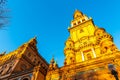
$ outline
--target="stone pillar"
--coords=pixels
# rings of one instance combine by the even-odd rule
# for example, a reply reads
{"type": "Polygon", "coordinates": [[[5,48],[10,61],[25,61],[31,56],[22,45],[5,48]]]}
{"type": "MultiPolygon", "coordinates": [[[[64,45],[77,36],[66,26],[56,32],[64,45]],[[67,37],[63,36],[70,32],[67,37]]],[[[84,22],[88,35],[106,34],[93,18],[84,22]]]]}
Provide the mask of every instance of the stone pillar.
{"type": "Polygon", "coordinates": [[[84,61],[84,55],[82,51],[81,53],[82,57],[82,61],[84,61]]]}
{"type": "Polygon", "coordinates": [[[94,48],[91,49],[94,56],[94,58],[96,58],[96,54],[94,50],[94,48]]]}

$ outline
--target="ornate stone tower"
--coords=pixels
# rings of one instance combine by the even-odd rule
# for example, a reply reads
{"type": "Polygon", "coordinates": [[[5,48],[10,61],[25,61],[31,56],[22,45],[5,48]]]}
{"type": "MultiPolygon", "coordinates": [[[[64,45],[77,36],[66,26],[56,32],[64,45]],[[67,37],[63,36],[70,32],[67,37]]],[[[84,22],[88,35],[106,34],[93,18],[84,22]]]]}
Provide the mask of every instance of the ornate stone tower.
{"type": "MultiPolygon", "coordinates": [[[[59,68],[51,68],[51,65],[49,65],[49,69],[50,68],[47,73],[46,80],[116,80],[114,79],[118,80],[118,77],[120,77],[120,52],[114,44],[112,36],[106,32],[104,28],[100,28],[95,25],[92,19],[88,17],[81,12],[77,10],[76,10],[73,16],[73,20],[71,21],[71,25],[68,29],[68,30],[70,33],[70,35],[65,43],[64,53],[65,55],[64,66],[59,68]]],[[[52,62],[54,62],[53,60],[52,62]]]]}
{"type": "Polygon", "coordinates": [[[112,36],[105,31],[106,30],[102,28],[98,28],[98,27],[94,25],[93,20],[90,18],[89,18],[81,12],[77,10],[76,10],[73,16],[73,20],[71,22],[71,27],[69,27],[70,36],[69,37],[65,44],[66,45],[64,51],[66,57],[65,60],[65,65],[69,65],[75,63],[81,62],[103,56],[107,54],[112,54],[114,52],[118,51],[116,47],[113,42],[112,36]]]}

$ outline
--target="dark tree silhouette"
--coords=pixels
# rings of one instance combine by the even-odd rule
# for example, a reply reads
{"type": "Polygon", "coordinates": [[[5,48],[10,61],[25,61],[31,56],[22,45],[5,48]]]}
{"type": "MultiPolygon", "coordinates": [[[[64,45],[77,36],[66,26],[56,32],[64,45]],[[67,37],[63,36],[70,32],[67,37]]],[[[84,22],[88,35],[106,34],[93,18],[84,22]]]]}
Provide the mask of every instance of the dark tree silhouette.
{"type": "Polygon", "coordinates": [[[0,0],[0,29],[4,27],[5,27],[5,26],[8,22],[8,18],[7,14],[8,10],[6,7],[7,0],[0,0]]]}

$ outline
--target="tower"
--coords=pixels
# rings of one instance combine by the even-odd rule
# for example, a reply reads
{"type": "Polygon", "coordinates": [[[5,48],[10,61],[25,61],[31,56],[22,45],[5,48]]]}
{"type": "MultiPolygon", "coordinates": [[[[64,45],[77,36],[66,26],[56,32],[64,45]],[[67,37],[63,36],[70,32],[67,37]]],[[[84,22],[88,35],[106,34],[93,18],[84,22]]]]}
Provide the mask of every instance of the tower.
{"type": "MultiPolygon", "coordinates": [[[[118,77],[120,77],[120,52],[114,44],[112,36],[106,32],[104,28],[100,28],[94,24],[93,19],[88,17],[84,14],[78,10],[77,10],[74,12],[73,19],[70,24],[70,26],[68,29],[70,35],[66,41],[65,43],[64,52],[65,58],[64,62],[64,66],[57,68],[53,68],[47,71],[46,80],[116,80],[114,79],[118,80],[118,77]]],[[[49,66],[50,68],[50,65],[49,66]]]]}
{"type": "Polygon", "coordinates": [[[81,62],[92,59],[102,56],[104,56],[106,54],[112,54],[114,52],[118,51],[116,46],[114,45],[113,41],[112,36],[105,31],[106,30],[102,28],[98,28],[96,25],[95,26],[93,21],[92,18],[89,18],[81,12],[77,10],[76,10],[73,16],[73,20],[71,21],[71,25],[68,29],[68,30],[70,33],[70,35],[68,39],[65,44],[64,53],[66,58],[65,59],[65,65],[69,65],[75,63],[81,62]]]}

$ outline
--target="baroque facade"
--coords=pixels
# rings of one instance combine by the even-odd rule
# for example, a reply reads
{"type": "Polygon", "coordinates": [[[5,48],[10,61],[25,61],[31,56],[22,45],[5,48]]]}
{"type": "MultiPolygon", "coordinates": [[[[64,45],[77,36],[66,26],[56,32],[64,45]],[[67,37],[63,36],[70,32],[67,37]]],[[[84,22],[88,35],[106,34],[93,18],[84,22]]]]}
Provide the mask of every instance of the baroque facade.
{"type": "Polygon", "coordinates": [[[120,52],[117,48],[113,41],[113,39],[111,35],[106,32],[104,28],[100,28],[94,24],[93,20],[78,10],[76,10],[73,16],[73,20],[71,21],[71,25],[68,29],[68,30],[70,33],[70,35],[65,43],[64,54],[65,55],[64,66],[62,67],[58,67],[57,63],[55,61],[53,57],[52,59],[49,66],[46,78],[46,80],[116,80],[114,79],[118,80],[118,77],[120,77],[120,52]]]}
{"type": "Polygon", "coordinates": [[[14,51],[9,53],[10,54],[6,54],[4,53],[0,54],[0,80],[45,80],[45,78],[47,71],[49,65],[45,60],[38,52],[36,45],[37,43],[36,38],[34,38],[32,39],[28,42],[19,47],[18,49],[14,51]]]}

